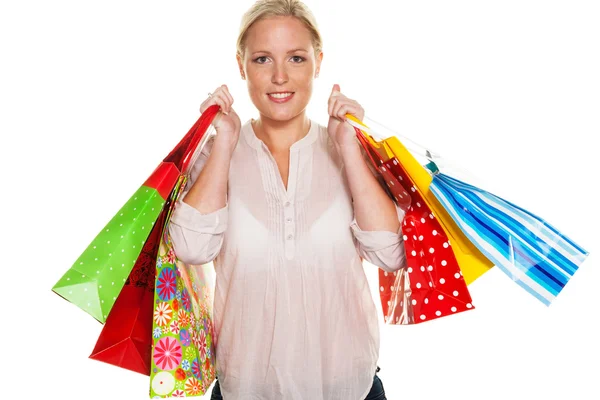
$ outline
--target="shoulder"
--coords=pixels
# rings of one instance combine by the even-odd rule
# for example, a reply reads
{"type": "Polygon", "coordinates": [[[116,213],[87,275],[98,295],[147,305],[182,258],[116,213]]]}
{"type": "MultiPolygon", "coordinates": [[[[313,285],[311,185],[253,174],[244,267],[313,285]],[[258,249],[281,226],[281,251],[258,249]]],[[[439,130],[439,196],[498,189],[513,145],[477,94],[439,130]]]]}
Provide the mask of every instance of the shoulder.
{"type": "Polygon", "coordinates": [[[322,124],[315,120],[311,119],[311,123],[315,124],[317,132],[317,143],[322,147],[328,150],[328,151],[335,150],[335,146],[327,130],[327,126],[322,124]]]}
{"type": "Polygon", "coordinates": [[[249,131],[247,130],[251,129],[252,118],[248,118],[241,126],[241,131],[249,131]]]}
{"type": "Polygon", "coordinates": [[[319,123],[317,121],[311,120],[316,124],[317,130],[317,138],[315,142],[316,146],[314,148],[316,152],[327,159],[334,164],[341,168],[342,160],[335,144],[333,140],[329,134],[327,130],[327,126],[319,123]]]}
{"type": "Polygon", "coordinates": [[[239,151],[240,148],[255,148],[260,147],[260,142],[257,138],[253,130],[252,123],[252,118],[246,120],[241,126],[238,141],[236,147],[236,151],[239,151]]]}
{"type": "Polygon", "coordinates": [[[313,123],[316,128],[317,143],[324,144],[326,145],[330,140],[329,134],[328,134],[327,130],[327,126],[322,124],[317,121],[313,119],[311,119],[311,127],[313,123]]]}

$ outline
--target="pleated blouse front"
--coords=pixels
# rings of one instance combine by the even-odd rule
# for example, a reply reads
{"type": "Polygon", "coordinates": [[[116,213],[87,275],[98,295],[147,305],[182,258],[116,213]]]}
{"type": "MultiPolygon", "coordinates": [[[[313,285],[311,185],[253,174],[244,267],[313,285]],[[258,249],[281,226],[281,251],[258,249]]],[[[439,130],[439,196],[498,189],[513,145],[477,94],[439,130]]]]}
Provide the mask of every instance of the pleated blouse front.
{"type": "MultiPolygon", "coordinates": [[[[216,279],[214,306],[214,324],[218,379],[225,399],[362,400],[368,393],[373,381],[379,353],[380,338],[377,312],[363,267],[361,257],[392,274],[405,265],[404,248],[401,232],[362,231],[354,218],[352,199],[343,169],[343,163],[324,126],[312,121],[309,133],[290,148],[288,186],[286,190],[274,159],[266,145],[257,138],[249,119],[242,127],[239,141],[231,159],[226,207],[209,214],[203,214],[182,201],[177,203],[169,228],[176,254],[182,261],[193,264],[215,263],[216,279]]],[[[196,179],[213,147],[209,142],[194,165],[186,191],[196,179]]],[[[399,222],[405,217],[403,211],[397,207],[399,222]]]]}

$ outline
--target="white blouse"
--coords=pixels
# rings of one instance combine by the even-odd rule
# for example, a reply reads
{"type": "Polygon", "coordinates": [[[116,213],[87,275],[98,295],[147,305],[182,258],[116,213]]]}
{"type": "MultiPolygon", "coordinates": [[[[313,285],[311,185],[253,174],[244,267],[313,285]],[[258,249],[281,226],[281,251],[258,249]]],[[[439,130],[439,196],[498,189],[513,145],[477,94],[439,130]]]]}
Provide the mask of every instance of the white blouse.
{"type": "MultiPolygon", "coordinates": [[[[231,160],[228,187],[227,206],[205,216],[181,200],[177,203],[169,228],[176,254],[183,262],[194,264],[214,263],[216,275],[214,306],[214,329],[216,352],[216,370],[224,399],[343,400],[363,400],[370,391],[378,360],[380,340],[378,316],[363,267],[361,257],[391,273],[405,266],[404,246],[401,231],[361,231],[354,218],[352,201],[341,158],[325,128],[312,120],[308,134],[290,148],[288,188],[284,187],[277,165],[266,145],[257,138],[249,120],[241,127],[240,138],[231,160]]],[[[194,165],[186,191],[197,177],[212,147],[210,140],[194,165]]],[[[404,212],[397,207],[399,222],[403,220],[404,212]]]]}

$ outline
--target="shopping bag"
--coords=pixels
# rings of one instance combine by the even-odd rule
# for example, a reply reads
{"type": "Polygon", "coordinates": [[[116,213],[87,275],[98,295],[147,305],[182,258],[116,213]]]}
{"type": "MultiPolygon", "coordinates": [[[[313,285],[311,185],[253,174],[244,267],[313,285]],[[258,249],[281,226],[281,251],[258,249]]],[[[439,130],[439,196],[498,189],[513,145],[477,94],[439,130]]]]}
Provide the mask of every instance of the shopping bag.
{"type": "Polygon", "coordinates": [[[470,241],[475,245],[507,275],[520,286],[544,304],[550,305],[578,269],[589,253],[540,217],[506,200],[479,188],[439,172],[433,175],[430,189],[449,213],[470,241]]]}
{"type": "Polygon", "coordinates": [[[398,158],[384,142],[376,142],[360,129],[355,127],[359,141],[372,164],[385,180],[387,188],[403,187],[410,197],[410,205],[406,211],[402,226],[402,230],[406,256],[406,267],[391,274],[379,268],[380,295],[385,322],[389,324],[416,324],[473,309],[471,297],[455,256],[451,248],[451,244],[436,216],[427,205],[419,189],[411,179],[398,158]]]}
{"type": "MultiPolygon", "coordinates": [[[[150,397],[170,397],[199,396],[204,394],[215,380],[216,374],[216,346],[212,320],[212,301],[214,294],[214,272],[209,265],[188,265],[179,260],[175,254],[167,228],[165,228],[159,247],[159,252],[156,262],[156,276],[153,313],[152,350],[150,381],[150,397]]],[[[167,225],[170,218],[170,213],[166,221],[167,225]]],[[[186,186],[183,180],[181,188],[186,186]]]]}
{"type": "Polygon", "coordinates": [[[54,286],[51,290],[85,311],[102,323],[106,321],[107,316],[132,269],[168,197],[181,174],[197,155],[195,151],[202,140],[206,140],[206,133],[219,108],[215,104],[207,109],[178,144],[160,164],[150,176],[106,225],[69,269],[54,286]]]}
{"type": "Polygon", "coordinates": [[[169,198],[163,208],[123,288],[119,294],[108,316],[92,353],[89,358],[108,363],[146,375],[150,375],[151,363],[152,329],[152,318],[154,306],[154,290],[156,271],[156,261],[158,254],[158,249],[164,227],[167,212],[173,199],[169,198]]]}
{"type": "MultiPolygon", "coordinates": [[[[401,163],[408,176],[419,191],[424,201],[435,216],[452,244],[452,250],[456,258],[465,282],[469,285],[479,277],[491,269],[494,265],[466,236],[429,188],[433,178],[430,170],[422,165],[396,136],[392,136],[382,140],[401,163]]],[[[374,133],[353,117],[349,115],[348,122],[357,128],[362,129],[370,135],[374,133]]]]}
{"type": "MultiPolygon", "coordinates": [[[[443,208],[438,210],[438,215],[445,228],[456,226],[470,243],[478,249],[488,260],[496,265],[514,281],[543,303],[549,305],[560,292],[586,258],[589,253],[540,217],[496,195],[481,189],[473,184],[474,178],[471,174],[456,174],[456,166],[447,172],[452,164],[438,156],[432,157],[428,150],[426,157],[428,161],[426,167],[429,171],[429,192],[443,208]],[[447,215],[453,220],[453,224],[447,222],[447,215]]],[[[392,148],[400,135],[393,133],[392,137],[384,139],[392,148]]],[[[457,256],[464,274],[469,273],[469,269],[463,267],[464,260],[457,256]]],[[[347,121],[358,127],[364,126],[360,121],[355,119],[347,121]]],[[[467,284],[471,281],[466,277],[467,284]]],[[[369,129],[362,128],[369,133],[369,129]]]]}

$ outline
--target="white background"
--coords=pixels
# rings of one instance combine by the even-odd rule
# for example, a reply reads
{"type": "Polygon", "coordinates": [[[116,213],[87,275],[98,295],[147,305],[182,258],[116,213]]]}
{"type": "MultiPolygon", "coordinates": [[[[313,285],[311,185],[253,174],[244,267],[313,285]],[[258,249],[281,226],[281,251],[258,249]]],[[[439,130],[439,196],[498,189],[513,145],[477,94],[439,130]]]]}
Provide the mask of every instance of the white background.
{"type": "MultiPolygon", "coordinates": [[[[596,1],[420,1],[306,1],[317,17],[324,39],[324,61],[308,111],[313,120],[327,124],[326,103],[333,83],[339,83],[344,94],[361,102],[368,116],[458,162],[494,192],[544,218],[592,253],[551,307],[545,307],[495,268],[470,286],[475,310],[414,326],[382,326],[380,374],[389,399],[600,399],[600,352],[598,240],[598,198],[592,193],[598,184],[598,146],[592,144],[600,132],[600,11],[596,1]]],[[[240,19],[252,1],[101,1],[3,1],[0,6],[0,116],[3,218],[4,309],[2,323],[2,398],[148,399],[149,378],[88,358],[102,326],[91,317],[50,290],[100,230],[200,116],[197,109],[208,93],[225,82],[235,98],[234,106],[244,122],[257,115],[235,64],[235,42],[240,19]]],[[[376,267],[366,265],[378,309],[376,267]]]]}

